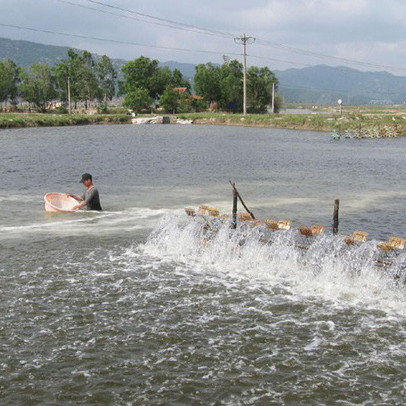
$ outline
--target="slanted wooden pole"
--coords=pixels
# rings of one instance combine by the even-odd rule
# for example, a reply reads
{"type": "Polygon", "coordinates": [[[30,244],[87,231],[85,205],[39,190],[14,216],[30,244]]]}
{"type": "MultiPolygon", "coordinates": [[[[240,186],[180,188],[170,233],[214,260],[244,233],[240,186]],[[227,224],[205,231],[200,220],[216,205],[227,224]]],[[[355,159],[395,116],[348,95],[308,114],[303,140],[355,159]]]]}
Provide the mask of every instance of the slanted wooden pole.
{"type": "Polygon", "coordinates": [[[238,196],[234,188],[233,189],[233,200],[232,219],[232,228],[235,229],[236,229],[237,223],[237,210],[238,200],[238,196]]]}
{"type": "Polygon", "coordinates": [[[242,198],[235,186],[235,183],[231,182],[231,180],[229,180],[230,183],[233,189],[233,190],[236,194],[238,198],[246,210],[251,216],[252,220],[255,220],[255,217],[253,213],[249,210],[242,198]]]}
{"type": "Polygon", "coordinates": [[[334,207],[333,222],[333,233],[335,236],[338,232],[339,220],[339,199],[336,199],[334,203],[334,207]]]}

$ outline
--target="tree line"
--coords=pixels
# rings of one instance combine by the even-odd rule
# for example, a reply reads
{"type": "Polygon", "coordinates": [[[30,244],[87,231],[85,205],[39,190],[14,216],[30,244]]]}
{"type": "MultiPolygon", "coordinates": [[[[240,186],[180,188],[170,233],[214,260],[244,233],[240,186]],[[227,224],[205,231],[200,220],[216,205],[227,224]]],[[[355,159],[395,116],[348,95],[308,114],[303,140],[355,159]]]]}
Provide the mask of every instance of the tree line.
{"type": "MultiPolygon", "coordinates": [[[[219,109],[236,113],[243,111],[243,65],[237,60],[229,60],[224,57],[224,63],[220,66],[211,63],[201,64],[196,67],[196,72],[194,78],[194,84],[197,94],[202,96],[211,103],[217,103],[219,109]]],[[[273,72],[267,67],[261,67],[251,66],[247,72],[247,98],[248,112],[253,113],[266,113],[272,101],[273,85],[275,86],[275,94],[278,87],[278,80],[273,72]]],[[[275,107],[278,111],[282,99],[278,96],[275,100],[275,107]]]]}
{"type": "MultiPolygon", "coordinates": [[[[118,74],[110,58],[105,56],[95,59],[89,51],[77,52],[71,49],[67,52],[67,57],[53,67],[44,63],[34,63],[27,69],[17,66],[11,59],[0,61],[0,102],[14,106],[20,101],[28,102],[35,110],[46,112],[54,101],[61,101],[60,111],[65,110],[69,97],[73,108],[77,107],[79,103],[87,109],[90,102],[98,101],[99,110],[106,110],[108,101],[112,100],[114,96],[123,96],[123,106],[138,112],[150,111],[160,107],[166,112],[173,113],[197,111],[210,109],[232,112],[241,112],[243,107],[243,65],[238,61],[225,58],[221,66],[210,63],[197,65],[193,82],[193,93],[192,85],[179,70],[160,66],[159,61],[142,56],[126,63],[122,68],[122,77],[118,81],[118,74]]],[[[277,89],[278,81],[275,75],[269,68],[251,66],[247,73],[247,97],[248,111],[254,113],[265,113],[272,101],[272,86],[277,89]]],[[[274,102],[277,110],[281,102],[278,96],[274,102]]]]}
{"type": "Polygon", "coordinates": [[[27,69],[18,66],[11,60],[0,61],[0,102],[16,106],[19,99],[29,103],[37,110],[44,112],[48,110],[51,102],[57,100],[66,103],[70,95],[71,102],[76,109],[78,102],[83,102],[87,109],[89,101],[97,100],[102,103],[112,99],[116,92],[116,82],[117,74],[110,59],[106,55],[95,61],[91,53],[86,51],[79,53],[69,49],[67,57],[54,67],[44,63],[34,63],[27,69]]]}

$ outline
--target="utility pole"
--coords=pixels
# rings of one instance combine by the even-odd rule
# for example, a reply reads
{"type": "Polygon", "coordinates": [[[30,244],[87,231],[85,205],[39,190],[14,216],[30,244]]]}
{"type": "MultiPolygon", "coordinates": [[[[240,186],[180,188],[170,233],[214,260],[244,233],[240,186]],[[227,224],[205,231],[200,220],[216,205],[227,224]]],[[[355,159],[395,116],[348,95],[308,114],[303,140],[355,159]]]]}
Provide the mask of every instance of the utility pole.
{"type": "Polygon", "coordinates": [[[247,44],[252,44],[255,40],[255,38],[251,37],[247,37],[244,33],[242,36],[234,38],[235,42],[243,45],[244,52],[243,63],[243,114],[245,115],[247,114],[246,85],[247,66],[246,61],[246,56],[247,56],[246,52],[247,44]]]}
{"type": "Polygon", "coordinates": [[[70,116],[71,112],[71,97],[70,92],[71,94],[70,89],[70,80],[69,75],[67,79],[68,97],[68,111],[70,116]]]}
{"type": "Polygon", "coordinates": [[[273,82],[272,85],[272,114],[276,113],[275,112],[275,82],[273,82]]]}

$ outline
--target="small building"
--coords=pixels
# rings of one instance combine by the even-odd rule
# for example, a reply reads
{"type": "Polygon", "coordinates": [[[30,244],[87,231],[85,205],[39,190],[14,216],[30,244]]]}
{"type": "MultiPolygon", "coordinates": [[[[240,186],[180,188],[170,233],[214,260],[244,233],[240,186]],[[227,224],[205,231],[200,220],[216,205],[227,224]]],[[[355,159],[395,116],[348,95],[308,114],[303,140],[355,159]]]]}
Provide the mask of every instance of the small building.
{"type": "Polygon", "coordinates": [[[173,90],[174,91],[180,94],[190,94],[190,92],[188,88],[186,87],[174,87],[173,90]]]}
{"type": "Polygon", "coordinates": [[[192,99],[195,100],[203,100],[205,99],[201,96],[195,95],[197,94],[192,94],[188,88],[186,87],[176,87],[172,89],[172,90],[182,95],[185,94],[189,94],[192,99]]]}

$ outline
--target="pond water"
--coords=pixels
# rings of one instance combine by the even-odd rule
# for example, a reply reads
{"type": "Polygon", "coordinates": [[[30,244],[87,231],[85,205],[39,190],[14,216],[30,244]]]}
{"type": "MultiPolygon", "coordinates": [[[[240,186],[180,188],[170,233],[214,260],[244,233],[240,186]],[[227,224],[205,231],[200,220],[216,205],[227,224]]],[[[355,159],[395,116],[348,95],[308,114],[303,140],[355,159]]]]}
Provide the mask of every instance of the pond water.
{"type": "MultiPolygon", "coordinates": [[[[121,125],[4,130],[0,132],[0,307],[0,398],[3,404],[294,404],[401,404],[405,396],[406,291],[404,285],[375,264],[376,242],[394,235],[406,237],[404,172],[406,139],[335,141],[325,133],[210,126],[141,126],[121,125]],[[272,233],[243,226],[233,233],[227,224],[215,224],[209,240],[200,220],[186,217],[183,208],[209,204],[219,207],[222,213],[230,213],[232,200],[229,178],[233,180],[250,209],[261,219],[291,219],[292,231],[272,233]],[[92,172],[101,197],[103,213],[52,214],[44,212],[43,195],[48,192],[82,193],[80,178],[83,172],[92,172]],[[335,197],[340,199],[340,232],[347,235],[360,228],[370,233],[367,244],[347,248],[341,236],[333,238],[330,232],[335,197]],[[301,225],[323,224],[328,227],[326,235],[317,239],[306,252],[297,246],[297,228],[301,225]]],[[[399,272],[403,270],[403,253],[395,259],[399,272]]]]}

